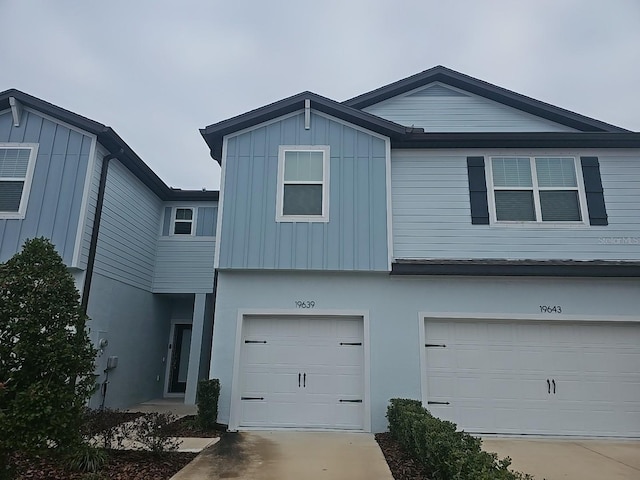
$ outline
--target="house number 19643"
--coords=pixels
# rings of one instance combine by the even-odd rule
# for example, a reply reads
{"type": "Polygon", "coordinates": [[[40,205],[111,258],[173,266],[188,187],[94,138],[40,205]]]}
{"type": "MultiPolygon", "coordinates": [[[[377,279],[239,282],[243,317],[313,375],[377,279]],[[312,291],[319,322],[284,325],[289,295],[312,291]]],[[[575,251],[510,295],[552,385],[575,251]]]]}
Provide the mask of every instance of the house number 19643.
{"type": "Polygon", "coordinates": [[[541,305],[539,306],[541,313],[562,313],[562,307],[559,305],[541,305]]]}
{"type": "Polygon", "coordinates": [[[301,300],[295,301],[296,308],[314,308],[315,306],[315,301],[299,301],[301,300]]]}

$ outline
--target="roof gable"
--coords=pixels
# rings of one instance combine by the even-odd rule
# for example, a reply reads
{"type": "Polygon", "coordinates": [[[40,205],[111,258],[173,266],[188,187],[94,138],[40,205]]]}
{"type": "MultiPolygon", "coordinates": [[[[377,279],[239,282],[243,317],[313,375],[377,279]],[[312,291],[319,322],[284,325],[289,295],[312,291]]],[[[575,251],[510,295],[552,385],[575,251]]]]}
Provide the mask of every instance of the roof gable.
{"type": "Polygon", "coordinates": [[[406,127],[382,118],[332,100],[308,91],[306,91],[240,115],[208,126],[200,130],[203,137],[210,148],[212,157],[221,163],[222,158],[222,143],[224,136],[277,118],[304,109],[308,99],[310,108],[322,112],[361,127],[391,138],[396,138],[412,130],[406,127]]]}
{"type": "Polygon", "coordinates": [[[10,89],[0,93],[0,111],[11,109],[11,98],[15,99],[22,105],[79,129],[96,136],[98,141],[102,145],[121,162],[162,200],[218,200],[218,191],[183,190],[169,188],[131,148],[120,137],[111,127],[87,118],[15,89],[10,89]]]}
{"type": "Polygon", "coordinates": [[[373,105],[428,85],[437,82],[444,88],[448,86],[500,103],[538,117],[584,132],[628,132],[625,129],[566,110],[531,98],[460,73],[442,66],[438,66],[347,100],[342,104],[359,109],[364,109],[373,105]]]}

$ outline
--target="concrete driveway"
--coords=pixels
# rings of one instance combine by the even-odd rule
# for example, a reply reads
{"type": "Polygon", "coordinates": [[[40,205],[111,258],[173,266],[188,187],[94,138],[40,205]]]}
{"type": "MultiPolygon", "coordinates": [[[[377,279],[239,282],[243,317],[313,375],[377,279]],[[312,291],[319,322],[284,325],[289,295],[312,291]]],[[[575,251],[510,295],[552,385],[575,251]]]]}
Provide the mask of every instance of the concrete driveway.
{"type": "Polygon", "coordinates": [[[393,480],[383,455],[372,434],[356,433],[265,431],[263,432],[243,432],[226,434],[217,445],[202,452],[195,460],[173,477],[171,480],[197,480],[204,479],[213,480],[235,478],[246,480],[380,480],[393,480]]]}
{"type": "Polygon", "coordinates": [[[550,440],[538,440],[483,438],[483,448],[488,451],[497,452],[501,458],[509,455],[513,460],[512,467],[517,470],[534,475],[537,480],[640,480],[640,441],[550,440]]]}

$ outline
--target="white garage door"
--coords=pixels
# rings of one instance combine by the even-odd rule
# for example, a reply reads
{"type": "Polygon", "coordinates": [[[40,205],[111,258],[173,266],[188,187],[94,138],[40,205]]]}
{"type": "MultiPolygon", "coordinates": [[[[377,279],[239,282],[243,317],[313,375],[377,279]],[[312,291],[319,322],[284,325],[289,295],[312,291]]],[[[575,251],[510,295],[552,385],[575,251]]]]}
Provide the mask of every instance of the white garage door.
{"type": "Polygon", "coordinates": [[[640,437],[640,325],[623,323],[589,323],[451,320],[443,321],[426,319],[425,324],[426,375],[428,408],[434,415],[457,423],[459,427],[469,432],[482,433],[640,437]]]}
{"type": "Polygon", "coordinates": [[[326,317],[245,317],[243,326],[240,374],[239,427],[274,427],[364,429],[364,377],[363,372],[364,358],[363,335],[364,330],[362,318],[326,317]]]}

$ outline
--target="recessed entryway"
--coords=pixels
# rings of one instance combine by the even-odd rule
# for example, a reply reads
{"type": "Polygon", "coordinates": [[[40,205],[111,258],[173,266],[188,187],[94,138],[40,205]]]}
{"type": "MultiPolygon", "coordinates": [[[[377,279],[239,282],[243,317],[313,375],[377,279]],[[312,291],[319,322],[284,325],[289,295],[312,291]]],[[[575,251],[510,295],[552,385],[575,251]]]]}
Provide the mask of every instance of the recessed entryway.
{"type": "Polygon", "coordinates": [[[554,435],[613,437],[640,437],[640,323],[608,322],[442,319],[426,318],[424,325],[423,379],[428,409],[436,416],[456,423],[466,431],[475,433],[554,435]]]}
{"type": "Polygon", "coordinates": [[[364,321],[362,317],[344,316],[257,316],[244,316],[240,342],[238,382],[234,407],[237,411],[237,427],[280,428],[302,428],[363,430],[365,426],[365,408],[367,400],[365,393],[365,346],[364,321]]]}
{"type": "Polygon", "coordinates": [[[166,384],[166,393],[169,395],[185,394],[189,362],[192,328],[192,324],[173,324],[172,326],[167,358],[169,359],[168,372],[168,376],[166,384]]]}

